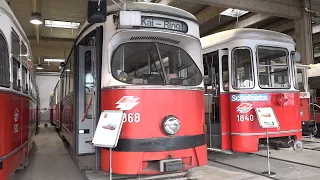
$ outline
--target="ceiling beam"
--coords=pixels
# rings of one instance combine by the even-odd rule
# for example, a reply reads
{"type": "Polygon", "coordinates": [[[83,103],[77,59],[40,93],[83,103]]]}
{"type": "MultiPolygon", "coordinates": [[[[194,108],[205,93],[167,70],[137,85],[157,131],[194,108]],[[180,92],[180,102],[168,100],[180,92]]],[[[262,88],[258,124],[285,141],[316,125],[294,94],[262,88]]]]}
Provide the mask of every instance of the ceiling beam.
{"type": "MultiPolygon", "coordinates": [[[[299,0],[285,0],[280,1],[274,0],[241,0],[241,4],[239,0],[197,0],[196,3],[209,5],[222,7],[227,8],[235,8],[252,12],[259,13],[264,13],[271,14],[274,16],[286,18],[291,19],[300,19],[301,17],[301,13],[302,9],[301,9],[299,4],[299,0]]],[[[186,1],[193,2],[194,4],[194,0],[184,0],[186,1]]]]}
{"type": "Polygon", "coordinates": [[[225,10],[227,9],[225,8],[218,7],[212,6],[207,6],[207,7],[195,14],[195,15],[198,20],[200,24],[202,24],[219,15],[221,15],[219,14],[225,10]]]}
{"type": "Polygon", "coordinates": [[[270,30],[278,32],[284,32],[290,30],[295,29],[295,24],[293,20],[283,19],[285,20],[281,20],[277,22],[275,22],[269,25],[264,26],[260,27],[263,29],[270,30]]]}
{"type": "Polygon", "coordinates": [[[271,18],[273,16],[266,14],[255,14],[253,15],[248,17],[244,17],[240,18],[238,22],[237,21],[227,24],[227,25],[220,28],[211,33],[211,34],[215,33],[232,29],[239,28],[244,28],[253,26],[258,23],[267,19],[271,18]]]}
{"type": "MultiPolygon", "coordinates": [[[[34,25],[35,34],[36,36],[37,42],[39,45],[40,39],[39,25],[34,25]]],[[[36,0],[32,0],[32,11],[33,13],[37,12],[37,5],[38,1],[36,0]]]]}

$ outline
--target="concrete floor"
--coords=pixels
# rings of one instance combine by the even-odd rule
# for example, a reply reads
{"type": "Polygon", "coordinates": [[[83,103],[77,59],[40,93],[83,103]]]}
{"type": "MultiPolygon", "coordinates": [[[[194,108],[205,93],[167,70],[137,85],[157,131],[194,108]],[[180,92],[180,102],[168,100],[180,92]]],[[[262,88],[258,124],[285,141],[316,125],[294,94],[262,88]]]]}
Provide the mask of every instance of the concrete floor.
{"type": "Polygon", "coordinates": [[[19,170],[14,174],[10,180],[82,180],[84,179],[81,171],[79,171],[76,165],[69,155],[62,141],[56,133],[54,128],[49,125],[48,128],[44,128],[41,124],[39,134],[35,135],[33,150],[31,155],[29,159],[29,166],[23,170],[19,170]]]}

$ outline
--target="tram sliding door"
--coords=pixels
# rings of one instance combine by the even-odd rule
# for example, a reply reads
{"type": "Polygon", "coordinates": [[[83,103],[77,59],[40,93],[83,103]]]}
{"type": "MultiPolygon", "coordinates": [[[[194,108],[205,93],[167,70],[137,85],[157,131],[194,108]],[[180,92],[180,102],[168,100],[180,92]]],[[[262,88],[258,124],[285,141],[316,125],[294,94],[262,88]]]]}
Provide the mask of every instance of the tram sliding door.
{"type": "Polygon", "coordinates": [[[204,55],[204,64],[206,71],[207,77],[205,95],[205,114],[207,129],[207,140],[208,148],[218,149],[223,150],[230,150],[230,128],[229,105],[229,90],[228,92],[229,84],[228,61],[228,50],[220,50],[204,55]]]}
{"type": "Polygon", "coordinates": [[[76,108],[75,112],[76,114],[76,133],[75,131],[76,137],[76,155],[90,154],[95,152],[94,146],[92,146],[93,132],[94,131],[93,124],[92,101],[93,103],[94,82],[92,67],[93,49],[94,39],[90,39],[85,45],[77,45],[77,66],[76,89],[75,93],[76,100],[76,104],[75,102],[76,108]]]}

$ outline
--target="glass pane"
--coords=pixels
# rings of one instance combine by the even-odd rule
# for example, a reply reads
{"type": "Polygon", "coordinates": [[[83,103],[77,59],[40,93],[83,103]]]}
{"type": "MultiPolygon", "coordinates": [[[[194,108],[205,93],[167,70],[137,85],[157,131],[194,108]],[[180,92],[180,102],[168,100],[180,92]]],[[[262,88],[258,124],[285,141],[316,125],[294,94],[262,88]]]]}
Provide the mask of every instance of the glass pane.
{"type": "Polygon", "coordinates": [[[112,73],[114,77],[120,81],[130,84],[161,85],[173,85],[194,86],[199,85],[202,81],[202,77],[201,73],[196,65],[189,55],[181,48],[169,45],[157,43],[147,43],[129,43],[119,46],[114,54],[112,61],[112,73]]]}
{"type": "Polygon", "coordinates": [[[92,106],[90,103],[92,96],[92,95],[94,88],[94,79],[92,74],[91,61],[91,51],[89,51],[85,53],[85,110],[89,107],[86,117],[86,118],[91,119],[92,117],[92,106]]]}
{"type": "Polygon", "coordinates": [[[20,90],[19,77],[19,70],[20,64],[14,57],[13,62],[13,88],[17,90],[20,90]]]}
{"type": "Polygon", "coordinates": [[[288,57],[287,53],[288,54],[286,50],[281,48],[265,47],[258,47],[258,55],[259,69],[258,67],[259,75],[259,84],[261,88],[288,88],[290,87],[289,80],[289,74],[288,57]]]}
{"type": "Polygon", "coordinates": [[[20,50],[20,41],[18,35],[14,32],[12,31],[11,35],[12,49],[12,55],[18,60],[19,60],[20,50]]]}
{"type": "Polygon", "coordinates": [[[23,92],[28,92],[27,89],[27,77],[28,79],[27,73],[27,69],[24,67],[22,67],[22,79],[21,77],[22,83],[21,81],[22,85],[23,92]]]}
{"type": "Polygon", "coordinates": [[[249,88],[253,88],[254,86],[253,74],[251,73],[253,72],[252,65],[252,57],[250,49],[246,48],[238,48],[234,50],[233,51],[232,62],[233,67],[233,71],[234,71],[232,75],[233,77],[232,83],[234,88],[236,89],[249,88]]]}
{"type": "Polygon", "coordinates": [[[296,89],[297,89],[301,92],[305,92],[306,91],[305,88],[304,73],[301,69],[297,69],[296,72],[296,85],[295,83],[296,89]]]}
{"type": "Polygon", "coordinates": [[[222,57],[222,74],[223,84],[223,88],[225,91],[229,91],[229,72],[228,67],[229,69],[228,64],[228,57],[229,56],[225,55],[223,56],[222,57]]]}
{"type": "Polygon", "coordinates": [[[3,37],[1,33],[0,35],[0,85],[2,86],[9,87],[10,85],[10,73],[9,58],[8,47],[5,39],[4,36],[3,37]]]}

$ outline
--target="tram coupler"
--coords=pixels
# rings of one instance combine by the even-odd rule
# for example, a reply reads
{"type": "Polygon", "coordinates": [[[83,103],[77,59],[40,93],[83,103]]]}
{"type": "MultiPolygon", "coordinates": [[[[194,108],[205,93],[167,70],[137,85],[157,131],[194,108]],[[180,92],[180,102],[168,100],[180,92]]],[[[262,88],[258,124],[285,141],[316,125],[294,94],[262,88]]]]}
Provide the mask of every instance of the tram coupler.
{"type": "Polygon", "coordinates": [[[294,142],[293,143],[292,147],[294,151],[299,152],[301,152],[303,149],[303,145],[302,141],[296,140],[292,140],[287,143],[290,145],[290,142],[294,142]]]}

